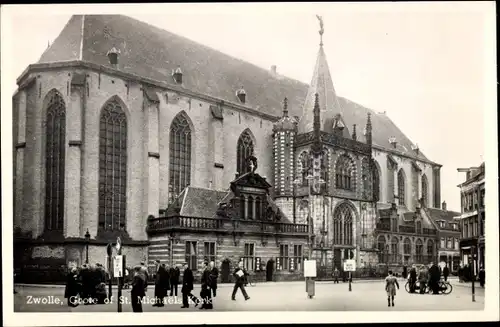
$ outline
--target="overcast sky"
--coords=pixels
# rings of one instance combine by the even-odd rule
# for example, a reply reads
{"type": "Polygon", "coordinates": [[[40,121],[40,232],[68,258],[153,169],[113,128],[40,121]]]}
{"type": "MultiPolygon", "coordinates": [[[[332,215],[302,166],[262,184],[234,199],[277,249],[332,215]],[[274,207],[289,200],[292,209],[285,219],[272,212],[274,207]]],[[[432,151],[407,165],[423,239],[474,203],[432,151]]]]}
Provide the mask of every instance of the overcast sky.
{"type": "Polygon", "coordinates": [[[276,64],[279,73],[309,83],[311,78],[319,43],[317,14],[324,16],[324,46],[336,90],[339,95],[380,112],[384,111],[413,142],[417,143],[428,158],[442,165],[442,200],[446,200],[449,209],[460,211],[460,195],[457,186],[465,178],[456,168],[478,165],[483,159],[485,143],[484,128],[486,104],[485,82],[487,69],[496,69],[487,50],[495,40],[486,24],[494,7],[491,3],[447,3],[432,4],[419,3],[339,4],[177,4],[127,6],[59,6],[50,5],[10,8],[8,19],[2,18],[2,33],[15,30],[15,38],[2,39],[2,57],[14,58],[1,70],[11,76],[2,93],[12,94],[16,88],[15,80],[28,65],[37,61],[50,42],[54,41],[72,14],[89,13],[125,14],[186,37],[267,69],[276,64]]]}

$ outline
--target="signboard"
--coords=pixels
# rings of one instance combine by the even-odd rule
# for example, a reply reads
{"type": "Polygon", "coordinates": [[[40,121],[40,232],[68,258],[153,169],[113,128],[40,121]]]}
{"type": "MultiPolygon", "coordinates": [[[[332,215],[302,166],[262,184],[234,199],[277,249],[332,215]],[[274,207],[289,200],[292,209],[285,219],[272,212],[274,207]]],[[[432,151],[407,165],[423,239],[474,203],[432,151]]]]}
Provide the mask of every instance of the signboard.
{"type": "Polygon", "coordinates": [[[356,270],[356,264],[355,260],[345,260],[344,263],[344,271],[351,271],[351,272],[356,270]]]}
{"type": "Polygon", "coordinates": [[[304,277],[315,277],[317,276],[316,267],[316,260],[305,260],[304,263],[304,277]]]}
{"type": "Polygon", "coordinates": [[[114,277],[123,277],[123,256],[121,255],[119,255],[114,257],[113,265],[114,271],[113,269],[114,277]]]}

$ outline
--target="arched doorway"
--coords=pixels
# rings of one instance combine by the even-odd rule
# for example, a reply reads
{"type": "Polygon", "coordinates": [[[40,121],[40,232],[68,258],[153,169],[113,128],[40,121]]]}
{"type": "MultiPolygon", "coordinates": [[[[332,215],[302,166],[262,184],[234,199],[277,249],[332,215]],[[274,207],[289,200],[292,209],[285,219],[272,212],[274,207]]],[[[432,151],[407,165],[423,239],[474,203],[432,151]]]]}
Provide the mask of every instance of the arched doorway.
{"type": "Polygon", "coordinates": [[[224,259],[221,265],[221,283],[230,283],[230,260],[228,259],[224,259]]]}
{"type": "Polygon", "coordinates": [[[273,281],[274,266],[274,262],[273,259],[269,259],[266,265],[266,281],[273,281]]]}

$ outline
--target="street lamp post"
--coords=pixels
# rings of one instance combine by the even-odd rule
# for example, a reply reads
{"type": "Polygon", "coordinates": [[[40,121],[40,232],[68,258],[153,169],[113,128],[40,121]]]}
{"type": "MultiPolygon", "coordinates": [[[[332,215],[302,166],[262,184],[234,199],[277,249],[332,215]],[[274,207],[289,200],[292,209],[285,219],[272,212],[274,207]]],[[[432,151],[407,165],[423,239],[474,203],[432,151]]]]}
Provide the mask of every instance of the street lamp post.
{"type": "Polygon", "coordinates": [[[88,258],[89,250],[90,234],[88,228],[85,235],[84,235],[86,242],[86,264],[90,263],[89,262],[89,256],[88,258]]]}
{"type": "Polygon", "coordinates": [[[389,267],[389,244],[386,244],[385,248],[386,266],[386,272],[388,275],[389,267]]]}

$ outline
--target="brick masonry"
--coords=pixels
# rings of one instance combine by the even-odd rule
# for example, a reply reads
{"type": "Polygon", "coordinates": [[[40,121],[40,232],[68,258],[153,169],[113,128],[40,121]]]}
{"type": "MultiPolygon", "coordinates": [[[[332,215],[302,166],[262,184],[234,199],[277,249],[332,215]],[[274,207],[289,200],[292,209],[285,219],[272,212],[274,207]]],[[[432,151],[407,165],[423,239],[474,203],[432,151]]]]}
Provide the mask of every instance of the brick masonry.
{"type": "MultiPolygon", "coordinates": [[[[54,90],[61,94],[66,104],[67,120],[66,128],[65,209],[64,236],[82,238],[88,228],[91,238],[96,237],[98,224],[98,208],[99,122],[100,112],[107,101],[116,100],[121,104],[126,115],[128,127],[127,220],[127,232],[134,241],[148,241],[145,227],[148,215],[157,215],[159,209],[167,208],[168,194],[169,133],[171,121],[182,111],[188,116],[192,133],[191,186],[225,190],[236,174],[236,151],[238,138],[245,129],[250,129],[255,142],[255,154],[259,163],[259,174],[274,182],[274,159],[272,155],[273,140],[272,135],[273,121],[230,107],[183,95],[169,90],[155,89],[160,103],[151,103],[144,95],[144,85],[132,80],[127,80],[96,71],[63,68],[49,70],[32,74],[36,81],[16,94],[14,100],[14,144],[26,142],[25,147],[15,148],[15,210],[14,225],[33,238],[39,237],[44,232],[45,166],[45,122],[47,94],[54,90]],[[72,75],[77,74],[86,74],[86,86],[71,85],[72,75]],[[222,106],[223,120],[216,119],[211,115],[210,105],[222,106]],[[81,141],[81,146],[70,146],[68,141],[81,141]],[[159,157],[149,157],[150,152],[159,153],[159,157]],[[223,168],[215,165],[223,163],[223,168]]],[[[373,156],[379,169],[381,185],[380,202],[389,202],[392,191],[398,192],[393,178],[395,174],[387,168],[387,153],[373,149],[373,156]]],[[[157,244],[150,247],[149,254],[146,246],[131,247],[131,260],[139,262],[156,256],[171,255],[177,259],[185,254],[177,243],[173,247],[157,244]]],[[[345,194],[334,189],[334,163],[341,152],[329,151],[328,161],[329,169],[330,191],[340,197],[360,197],[360,186],[361,158],[353,157],[357,179],[356,194],[345,194]]],[[[434,181],[433,166],[419,161],[422,171],[418,177],[425,173],[428,179],[428,193],[430,200],[440,183],[434,181]]],[[[415,194],[421,194],[421,190],[410,190],[422,187],[406,179],[406,202],[410,211],[415,207],[415,194]]],[[[243,247],[235,247],[224,243],[218,253],[218,260],[227,257],[232,260],[238,257],[243,247]]],[[[403,169],[406,176],[412,176],[412,164],[408,158],[391,154],[396,159],[399,169],[403,169]]],[[[328,229],[334,208],[342,200],[331,196],[325,213],[328,229]]],[[[360,239],[361,201],[352,201],[356,211],[355,236],[360,239]]],[[[283,198],[277,202],[289,216],[293,211],[292,198],[283,198]]],[[[305,223],[306,212],[296,200],[297,223],[305,223]]],[[[276,256],[277,247],[255,247],[267,257],[276,256]]],[[[106,246],[91,246],[92,256],[102,257],[106,246]]],[[[371,207],[366,211],[368,226],[374,226],[375,211],[371,207]]],[[[315,200],[316,212],[322,212],[322,199],[315,200]]],[[[293,165],[288,152],[284,152],[288,165],[293,165]]],[[[307,189],[298,187],[298,195],[307,193],[307,189]]],[[[295,159],[296,163],[302,149],[297,149],[295,159]]],[[[279,179],[280,186],[287,180],[279,179]]],[[[290,192],[286,183],[285,192],[290,192]]],[[[321,223],[316,215],[316,224],[321,223]]]]}

